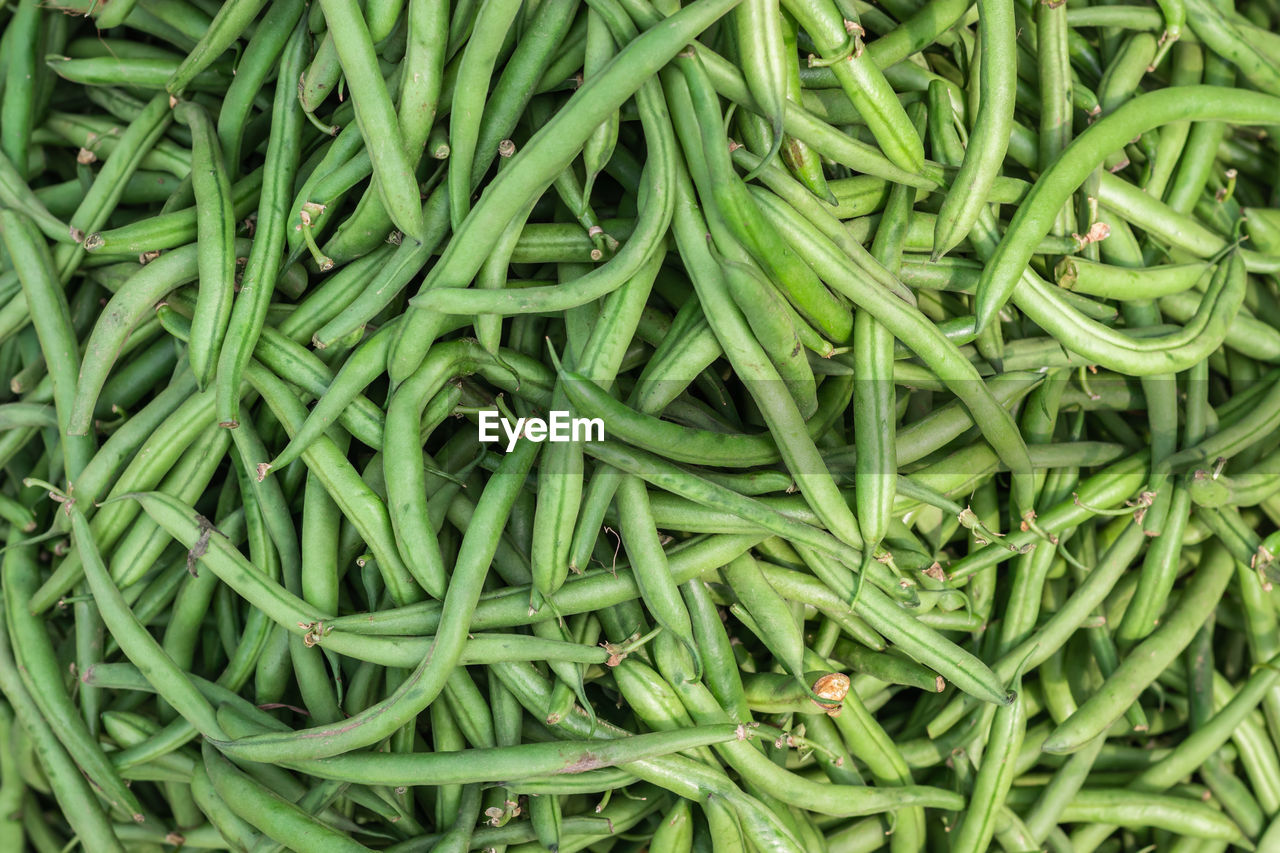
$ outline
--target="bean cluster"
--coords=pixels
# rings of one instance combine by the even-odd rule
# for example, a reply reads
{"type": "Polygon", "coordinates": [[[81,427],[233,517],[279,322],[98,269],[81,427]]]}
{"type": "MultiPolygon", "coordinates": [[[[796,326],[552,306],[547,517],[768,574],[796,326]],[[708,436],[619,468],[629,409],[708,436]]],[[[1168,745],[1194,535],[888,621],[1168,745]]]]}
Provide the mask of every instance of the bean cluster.
{"type": "Polygon", "coordinates": [[[0,588],[0,851],[616,851],[770,853],[1280,850],[1280,344],[1280,6],[1273,0],[1157,0],[1156,6],[1010,0],[178,0],[0,0],[0,588]],[[483,442],[479,422],[496,412],[511,425],[560,412],[601,425],[597,440],[483,442]]]}

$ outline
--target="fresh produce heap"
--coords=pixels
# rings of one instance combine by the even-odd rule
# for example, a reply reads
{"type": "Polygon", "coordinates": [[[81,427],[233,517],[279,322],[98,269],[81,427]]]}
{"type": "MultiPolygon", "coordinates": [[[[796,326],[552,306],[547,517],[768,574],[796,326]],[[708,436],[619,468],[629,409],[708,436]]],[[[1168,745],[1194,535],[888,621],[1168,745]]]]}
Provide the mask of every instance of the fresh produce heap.
{"type": "Polygon", "coordinates": [[[467,851],[1214,851],[1280,847],[1280,361],[1280,38],[1276,3],[1169,0],[1147,6],[999,0],[530,0],[64,0],[0,2],[0,462],[0,583],[0,850],[467,851]],[[587,432],[555,441],[558,416],[587,432]]]}

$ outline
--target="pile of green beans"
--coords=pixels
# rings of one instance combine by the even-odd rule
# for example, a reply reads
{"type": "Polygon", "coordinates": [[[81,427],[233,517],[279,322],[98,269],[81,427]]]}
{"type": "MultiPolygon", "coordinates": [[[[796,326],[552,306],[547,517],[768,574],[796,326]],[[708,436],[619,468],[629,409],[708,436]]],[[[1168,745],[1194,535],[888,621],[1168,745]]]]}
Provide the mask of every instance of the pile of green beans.
{"type": "Polygon", "coordinates": [[[1143,4],[1015,0],[0,0],[0,505],[0,851],[421,851],[786,853],[1280,851],[1280,425],[1280,3],[1273,0],[1164,0],[1143,4]],[[537,421],[574,420],[572,440],[545,440],[537,421]]]}

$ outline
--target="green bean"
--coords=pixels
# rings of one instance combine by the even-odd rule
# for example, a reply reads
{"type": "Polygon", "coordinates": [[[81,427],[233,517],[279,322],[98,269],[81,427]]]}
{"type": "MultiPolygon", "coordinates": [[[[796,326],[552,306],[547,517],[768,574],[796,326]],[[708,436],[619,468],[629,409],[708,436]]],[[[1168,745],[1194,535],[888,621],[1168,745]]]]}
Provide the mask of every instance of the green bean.
{"type": "MultiPolygon", "coordinates": [[[[864,586],[854,609],[873,629],[882,634],[915,660],[943,675],[946,679],[977,698],[1000,703],[1007,701],[1008,696],[984,664],[968,652],[944,639],[917,619],[906,619],[893,603],[876,589],[864,586]]],[[[846,612],[847,607],[817,581],[794,572],[763,565],[766,579],[785,596],[798,597],[797,591],[805,590],[804,600],[810,601],[834,612],[846,612]]]]}
{"type": "Polygon", "coordinates": [[[959,357],[954,346],[918,313],[853,275],[838,261],[829,242],[798,221],[794,220],[793,238],[798,246],[804,247],[806,256],[821,264],[832,285],[856,301],[898,338],[909,344],[936,372],[972,413],[976,423],[987,425],[984,435],[1015,474],[1015,500],[1020,513],[1028,511],[1030,504],[1029,462],[1025,446],[1010,423],[1010,416],[991,396],[985,385],[967,378],[976,372],[971,364],[959,357]]]}
{"type": "Polygon", "coordinates": [[[1207,554],[1178,609],[1167,615],[1144,642],[1135,647],[1100,690],[1081,706],[1079,710],[1057,728],[1043,746],[1047,752],[1070,752],[1081,747],[1117,719],[1149,681],[1182,651],[1220,596],[1235,569],[1229,555],[1224,549],[1215,549],[1207,554]]]}
{"type": "Polygon", "coordinates": [[[488,291],[477,290],[434,289],[414,297],[410,305],[460,314],[482,313],[506,315],[566,310],[605,296],[631,277],[646,260],[653,256],[652,244],[669,225],[673,206],[673,196],[667,188],[672,176],[671,159],[661,157],[662,151],[656,147],[666,141],[660,134],[649,135],[647,114],[642,114],[642,121],[646,121],[646,139],[650,140],[650,164],[645,171],[645,181],[639,193],[640,217],[630,238],[619,253],[603,266],[571,282],[551,287],[512,288],[488,291]]]}
{"type": "MultiPolygon", "coordinates": [[[[679,731],[639,735],[595,743],[589,749],[574,743],[525,744],[492,749],[470,749],[443,753],[377,754],[335,756],[321,760],[285,759],[287,763],[314,775],[362,784],[387,785],[416,785],[426,777],[438,784],[481,782],[513,782],[545,775],[580,773],[679,752],[689,748],[743,738],[744,734],[734,723],[688,728],[679,731]]],[[[261,732],[262,726],[224,710],[223,716],[241,738],[261,732]]]]}
{"type": "Polygon", "coordinates": [[[851,642],[842,638],[838,640],[832,653],[833,659],[846,664],[855,671],[888,683],[907,685],[926,691],[941,692],[945,680],[932,671],[911,661],[896,655],[871,651],[859,643],[851,642]]]}
{"type": "Polygon", "coordinates": [[[1250,445],[1263,435],[1269,434],[1273,428],[1269,423],[1280,414],[1276,409],[1280,402],[1272,399],[1269,394],[1256,401],[1253,408],[1237,422],[1167,458],[1166,465],[1169,469],[1180,468],[1189,464],[1202,464],[1212,459],[1228,459],[1250,445]]]}
{"type": "MultiPolygon", "coordinates": [[[[496,242],[495,224],[503,221],[511,209],[541,188],[545,188],[562,171],[598,121],[618,107],[643,81],[682,48],[685,41],[729,10],[734,0],[701,1],[654,28],[650,29],[624,49],[606,71],[586,83],[575,94],[577,108],[559,112],[514,156],[511,168],[503,170],[451,242],[423,285],[424,292],[437,284],[463,284],[477,271],[492,242],[496,242]],[[536,169],[523,167],[527,163],[538,164],[536,169]],[[619,81],[629,81],[620,89],[616,86],[619,81]]],[[[392,379],[400,381],[417,367],[435,334],[422,334],[429,319],[420,309],[412,309],[401,326],[390,360],[392,379]]]]}
{"type": "MultiPolygon", "coordinates": [[[[1076,592],[1036,631],[1016,647],[1001,657],[992,671],[998,676],[1012,673],[1020,655],[1031,654],[1027,666],[1035,666],[1060,648],[1110,591],[1125,568],[1141,547],[1144,538],[1141,527],[1135,524],[1126,524],[1125,528],[1103,555],[1098,565],[1076,592]]],[[[930,726],[931,735],[936,736],[955,724],[963,713],[965,703],[953,703],[952,707],[937,716],[930,726]]],[[[954,677],[948,674],[948,679],[954,681],[954,677]]]]}
{"type": "MultiPolygon", "coordinates": [[[[295,164],[292,154],[301,132],[301,119],[291,82],[298,72],[303,54],[304,34],[299,24],[285,47],[273,109],[272,137],[268,144],[264,173],[273,179],[265,185],[259,205],[259,218],[267,220],[259,224],[240,284],[240,290],[228,312],[223,343],[214,368],[219,422],[233,428],[238,424],[241,376],[257,344],[280,267],[279,258],[285,237],[285,206],[293,183],[295,164]]],[[[193,320],[193,335],[197,333],[196,316],[193,320]]]]}
{"type": "Polygon", "coordinates": [[[929,0],[891,32],[870,43],[867,47],[872,59],[879,67],[884,68],[895,64],[934,42],[936,38],[959,21],[969,8],[969,4],[953,0],[929,0]]]}
{"type": "Polygon", "coordinates": [[[786,603],[769,584],[756,563],[749,555],[743,555],[721,569],[726,581],[756,626],[758,636],[795,679],[803,680],[805,672],[803,658],[804,646],[802,633],[786,603]]]}
{"type": "Polygon", "coordinates": [[[412,165],[407,156],[403,137],[389,96],[384,88],[366,23],[353,0],[323,0],[321,7],[356,106],[356,118],[370,155],[380,198],[391,219],[404,234],[414,239],[421,239],[423,235],[422,209],[412,165]]]}
{"type": "Polygon", "coordinates": [[[733,14],[735,44],[740,58],[749,57],[742,67],[748,90],[755,102],[763,108],[765,117],[770,123],[772,137],[763,162],[771,160],[780,150],[783,143],[783,107],[786,97],[787,68],[794,66],[795,52],[787,57],[782,11],[779,5],[758,0],[749,0],[735,7],[733,14]]]}
{"type": "MultiPolygon", "coordinates": [[[[115,85],[124,84],[144,90],[163,90],[179,64],[174,60],[165,58],[99,57],[80,59],[73,59],[63,56],[47,56],[45,62],[46,66],[59,76],[67,80],[85,85],[115,85]]],[[[203,71],[186,84],[196,91],[220,91],[225,85],[215,72],[203,71]]]]}
{"type": "MultiPolygon", "coordinates": [[[[854,393],[855,489],[856,512],[860,530],[868,543],[864,551],[864,562],[869,560],[887,532],[897,484],[888,475],[897,469],[895,422],[893,418],[894,392],[892,382],[894,341],[892,334],[864,309],[855,314],[854,333],[855,377],[854,393]]],[[[879,229],[872,247],[873,256],[892,274],[900,271],[905,225],[915,194],[911,188],[898,184],[890,191],[885,210],[885,227],[879,229]]],[[[918,106],[910,116],[918,126],[920,117],[918,106]]]]}
{"type": "MultiPolygon", "coordinates": [[[[640,414],[614,399],[578,373],[561,371],[561,380],[575,411],[604,420],[606,431],[639,448],[668,454],[671,460],[707,466],[733,467],[766,464],[782,459],[781,450],[771,434],[733,435],[685,427],[640,414]]],[[[844,394],[824,394],[818,412],[806,424],[806,433],[816,439],[828,429],[837,408],[844,400],[844,394]]]]}
{"type": "MultiPolygon", "coordinates": [[[[826,813],[848,816],[918,804],[945,807],[956,802],[948,793],[922,786],[906,786],[878,790],[870,787],[850,790],[830,797],[831,788],[791,774],[769,761],[757,750],[740,741],[721,744],[719,750],[723,758],[753,784],[797,804],[805,802],[807,807],[826,813]]],[[[696,682],[686,681],[674,685],[696,721],[724,719],[727,715],[707,688],[696,682]]]]}
{"type": "Polygon", "coordinates": [[[193,103],[184,103],[177,109],[179,117],[190,127],[193,137],[192,181],[197,207],[199,294],[192,323],[192,338],[188,350],[188,357],[199,388],[203,389],[213,381],[221,344],[225,337],[232,308],[236,262],[235,239],[235,221],[228,177],[212,119],[202,107],[193,103]]]}
{"type": "MultiPolygon", "coordinates": [[[[88,430],[96,401],[117,354],[123,347],[129,333],[155,302],[167,293],[198,275],[200,249],[196,244],[166,254],[140,270],[110,300],[108,308],[100,317],[85,347],[86,355],[76,388],[73,416],[66,427],[71,434],[85,434],[88,430]]],[[[235,255],[249,248],[245,242],[238,242],[232,247],[235,255]]]]}
{"type": "Polygon", "coordinates": [[[81,770],[56,739],[41,712],[22,684],[17,666],[10,651],[7,625],[5,630],[0,630],[0,680],[6,697],[12,705],[14,718],[18,721],[40,759],[48,784],[68,810],[67,819],[87,850],[124,851],[112,831],[110,822],[81,770]]]}
{"type": "MultiPolygon", "coordinates": [[[[324,100],[339,82],[342,75],[342,67],[337,54],[336,43],[332,32],[326,32],[316,50],[311,62],[299,81],[299,100],[305,112],[312,114],[319,108],[324,100]]],[[[334,132],[331,127],[328,132],[334,132]]]]}
{"type": "MultiPolygon", "coordinates": [[[[510,138],[519,121],[519,112],[529,105],[533,93],[527,81],[548,74],[561,52],[567,57],[574,57],[574,51],[566,50],[575,32],[585,41],[586,21],[580,18],[574,22],[577,7],[565,0],[539,6],[523,26],[521,34],[502,70],[484,109],[477,148],[480,157],[476,159],[472,172],[473,186],[488,169],[497,153],[502,140],[510,138]]],[[[583,60],[579,59],[571,71],[583,66],[583,60]]],[[[557,83],[564,80],[563,76],[556,79],[557,83]]]]}
{"type": "Polygon", "coordinates": [[[1241,74],[1255,87],[1271,94],[1280,94],[1280,71],[1273,58],[1260,51],[1242,37],[1235,26],[1223,16],[1221,10],[1214,4],[1192,0],[1187,6],[1187,11],[1191,13],[1188,19],[1191,29],[1204,44],[1236,66],[1241,74]]]}
{"type": "MultiPolygon", "coordinates": [[[[611,571],[594,572],[576,580],[571,578],[561,590],[555,603],[562,616],[616,604],[639,596],[639,591],[627,566],[618,566],[618,576],[611,571]]],[[[729,561],[766,537],[764,533],[695,539],[687,548],[674,549],[668,556],[668,563],[676,582],[684,582],[729,561]]],[[[331,623],[335,629],[360,633],[411,634],[422,629],[433,630],[439,623],[438,606],[415,605],[395,610],[384,611],[372,619],[364,617],[339,617],[331,623]]],[[[528,613],[529,588],[516,588],[503,595],[482,600],[472,618],[472,629],[530,624],[541,619],[554,618],[549,612],[528,613]]]]}
{"type": "Polygon", "coordinates": [[[247,0],[243,2],[229,3],[221,7],[203,36],[166,83],[166,89],[172,94],[179,94],[191,80],[212,62],[243,33],[264,5],[264,0],[247,0]]]}
{"type": "Polygon", "coordinates": [[[1216,809],[1183,797],[1154,794],[1130,794],[1126,792],[1103,789],[1079,792],[1063,812],[1063,822],[1094,822],[1117,823],[1133,827],[1160,825],[1195,837],[1231,841],[1243,838],[1238,827],[1231,820],[1216,809]]]}
{"type": "Polygon", "coordinates": [[[334,317],[328,319],[312,336],[312,343],[322,349],[339,339],[357,332],[394,299],[435,249],[438,241],[444,234],[445,220],[444,194],[438,190],[430,196],[424,212],[425,241],[421,243],[413,241],[402,243],[395,251],[394,257],[360,293],[348,301],[334,317]]]}
{"type": "MultiPolygon", "coordinates": [[[[1141,217],[1144,226],[1175,245],[1206,258],[1218,255],[1228,246],[1227,242],[1197,221],[1170,209],[1124,181],[1109,175],[1099,183],[1099,198],[1108,209],[1126,217],[1141,217]]],[[[1243,256],[1250,271],[1268,271],[1274,266],[1274,260],[1263,254],[1245,250],[1243,256]]]]}
{"type": "Polygon", "coordinates": [[[1143,268],[1132,268],[1107,265],[1078,257],[1063,258],[1056,270],[1057,283],[1066,289],[1087,295],[1126,300],[1154,299],[1187,291],[1196,285],[1211,268],[1209,263],[1180,264],[1143,268]]]}
{"type": "MultiPolygon", "coordinates": [[[[779,450],[807,500],[845,542],[861,542],[852,513],[835,492],[834,483],[816,459],[816,448],[805,439],[799,411],[785,391],[760,347],[745,334],[740,317],[727,304],[727,294],[710,289],[710,279],[699,276],[709,286],[699,289],[699,299],[710,314],[708,319],[724,347],[730,350],[733,361],[743,369],[749,369],[752,380],[749,387],[752,394],[760,395],[761,409],[776,440],[781,442],[779,450]]],[[[693,234],[700,230],[696,221],[683,214],[679,206],[676,215],[677,242],[683,254],[699,267],[705,269],[709,264],[705,242],[693,234]]],[[[686,199],[692,192],[686,184],[680,188],[686,199]]]]}
{"type": "Polygon", "coordinates": [[[1239,252],[1232,251],[1218,267],[1198,308],[1186,325],[1167,335],[1140,337],[1117,334],[1073,311],[1062,302],[1043,281],[1029,274],[1022,279],[1029,287],[1028,298],[1017,297],[1019,302],[1029,313],[1055,332],[1065,334],[1068,328],[1090,327],[1099,331],[1099,336],[1079,349],[1088,350],[1083,354],[1098,364],[1109,367],[1125,364],[1124,370],[1139,375],[1173,372],[1187,368],[1222,344],[1244,294],[1239,295],[1244,264],[1239,252]]]}
{"type": "MultiPolygon", "coordinates": [[[[358,528],[377,559],[378,568],[398,604],[408,603],[421,597],[415,586],[415,579],[396,552],[391,522],[385,503],[362,479],[331,439],[323,436],[302,454],[303,461],[325,481],[326,488],[342,509],[343,513],[358,528]]],[[[246,379],[263,397],[277,417],[289,428],[296,431],[303,418],[303,405],[281,381],[250,361],[246,371],[246,379]]],[[[258,463],[258,476],[265,477],[264,463],[258,463]]]]}
{"type": "Polygon", "coordinates": [[[663,816],[662,821],[653,836],[653,845],[660,845],[660,849],[673,851],[673,853],[683,853],[692,850],[693,822],[688,801],[680,800],[663,816]]]}
{"type": "MultiPolygon", "coordinates": [[[[110,122],[52,112],[46,120],[47,127],[66,139],[66,143],[87,149],[99,158],[106,156],[108,167],[116,150],[130,151],[129,159],[136,160],[135,167],[168,172],[181,179],[190,173],[190,153],[158,138],[171,116],[166,96],[158,95],[149,103],[143,113],[130,124],[130,128],[121,134],[118,126],[110,122]],[[138,135],[130,133],[136,128],[138,135]]],[[[81,229],[88,232],[98,230],[99,225],[81,229]]]]}
{"type": "Polygon", "coordinates": [[[19,175],[26,174],[28,165],[28,141],[34,124],[35,114],[34,91],[31,82],[37,74],[37,53],[41,40],[41,9],[34,0],[27,0],[19,3],[10,26],[13,32],[7,53],[5,73],[6,78],[5,93],[0,102],[0,149],[19,175]]]}
{"type": "MultiPolygon", "coordinates": [[[[805,142],[825,156],[850,165],[857,163],[859,170],[867,174],[922,188],[933,188],[938,182],[932,178],[921,176],[892,162],[874,146],[849,137],[796,104],[787,102],[784,106],[784,131],[805,142]]],[[[737,69],[721,57],[708,50],[700,49],[699,53],[703,59],[713,84],[720,93],[734,102],[750,108],[754,104],[737,69]]]]}
{"type": "MultiPolygon", "coordinates": [[[[1025,698],[1018,696],[1012,703],[996,709],[987,738],[989,747],[983,754],[970,799],[970,807],[965,813],[956,832],[954,843],[958,850],[982,850],[988,846],[994,831],[995,812],[1003,805],[1013,781],[1014,767],[1013,757],[1017,755],[1026,732],[1027,711],[1025,698]]],[[[1021,683],[1019,672],[1011,683],[1011,690],[1017,690],[1021,683]]]]}
{"type": "MultiPolygon", "coordinates": [[[[583,160],[586,174],[583,186],[584,205],[589,200],[596,181],[603,172],[617,145],[621,117],[616,111],[600,125],[584,143],[583,160]]],[[[584,78],[595,75],[616,53],[616,46],[607,25],[599,13],[588,8],[583,69],[584,78]]]]}
{"type": "Polygon", "coordinates": [[[788,2],[787,9],[813,39],[826,60],[833,60],[831,67],[845,92],[866,121],[885,155],[896,165],[910,172],[919,172],[924,164],[923,145],[872,56],[864,57],[845,28],[835,5],[811,0],[788,2]]]}
{"type": "Polygon", "coordinates": [[[442,598],[444,593],[444,566],[434,532],[429,528],[425,505],[425,472],[422,466],[422,452],[417,427],[427,403],[449,376],[459,372],[484,371],[487,375],[512,373],[508,365],[473,342],[460,341],[436,348],[420,368],[397,389],[388,405],[386,424],[383,438],[384,466],[389,501],[398,510],[392,519],[396,540],[416,579],[433,597],[442,598]]]}
{"type": "Polygon", "coordinates": [[[984,2],[979,7],[979,38],[983,52],[978,83],[981,95],[963,160],[939,211],[934,237],[933,260],[943,256],[967,236],[978,219],[1005,155],[1013,121],[1013,92],[1016,75],[1014,10],[1010,4],[984,2]]]}
{"type": "Polygon", "coordinates": [[[210,744],[204,743],[203,748],[205,769],[216,792],[239,817],[281,843],[294,844],[301,843],[323,845],[325,849],[359,851],[370,849],[329,828],[298,807],[236,769],[228,760],[219,755],[210,744]]]}
{"type": "MultiPolygon", "coordinates": [[[[794,176],[817,197],[831,201],[835,198],[828,184],[820,157],[802,140],[784,136],[782,152],[783,161],[794,176]]],[[[803,98],[799,66],[792,62],[787,62],[783,70],[785,85],[785,101],[780,105],[779,116],[781,124],[785,128],[785,102],[789,101],[795,104],[802,104],[803,98]]],[[[797,36],[798,24],[792,16],[784,11],[782,18],[783,49],[789,57],[797,54],[797,36]]]]}
{"type": "Polygon", "coordinates": [[[805,348],[828,356],[835,348],[817,334],[780,295],[757,267],[745,256],[735,260],[717,254],[716,259],[722,268],[724,280],[732,297],[760,341],[796,403],[803,418],[811,417],[817,409],[816,389],[812,370],[807,360],[805,348]]]}
{"type": "Polygon", "coordinates": [[[36,586],[35,556],[31,548],[16,547],[9,550],[4,559],[5,601],[14,656],[24,675],[30,695],[67,751],[84,770],[95,786],[104,793],[113,809],[140,821],[145,820],[143,807],[122,781],[74,707],[63,683],[63,677],[45,628],[22,604],[36,586]]]}
{"type": "Polygon", "coordinates": [[[219,737],[222,731],[214,718],[212,706],[195,690],[186,674],[179,669],[139,622],[111,581],[94,542],[88,523],[83,514],[73,503],[68,503],[73,535],[81,554],[85,575],[97,601],[105,623],[122,648],[151,684],[194,726],[206,736],[219,737]]]}
{"type": "MultiPolygon", "coordinates": [[[[195,501],[207,486],[213,476],[221,455],[226,452],[229,436],[220,436],[207,427],[159,485],[160,489],[182,501],[195,501]]],[[[119,541],[108,563],[112,575],[122,588],[138,581],[142,574],[155,560],[169,543],[168,537],[151,523],[145,520],[134,523],[128,533],[119,541]]]]}
{"type": "MultiPolygon", "coordinates": [[[[87,234],[82,245],[87,253],[142,253],[186,246],[195,241],[198,235],[196,210],[194,206],[183,210],[175,211],[107,230],[87,234]]],[[[258,201],[264,176],[263,170],[255,170],[233,184],[231,197],[235,218],[239,220],[251,213],[258,201]]]]}
{"type": "Polygon", "coordinates": [[[235,74],[225,93],[217,121],[218,136],[222,146],[224,161],[234,170],[238,170],[248,114],[253,105],[253,100],[281,54],[292,30],[302,15],[303,4],[297,0],[279,3],[271,3],[256,28],[237,64],[235,74]]]}
{"type": "MultiPolygon", "coordinates": [[[[22,214],[11,210],[0,211],[0,236],[9,255],[20,269],[19,277],[46,364],[50,365],[59,432],[71,433],[75,391],[70,371],[78,358],[78,348],[65,295],[57,280],[53,262],[46,245],[29,219],[22,214]]],[[[78,477],[92,455],[95,443],[94,438],[86,437],[64,440],[62,448],[64,470],[69,479],[78,477]]]]}
{"type": "Polygon", "coordinates": [[[409,3],[407,20],[408,42],[405,55],[405,72],[401,81],[397,112],[408,155],[412,162],[417,162],[438,109],[438,102],[443,77],[448,19],[447,9],[442,3],[409,3]]]}
{"type": "Polygon", "coordinates": [[[0,202],[29,216],[45,236],[59,242],[75,241],[69,226],[51,213],[36,193],[31,191],[15,164],[8,156],[0,152],[0,202]]]}
{"type": "Polygon", "coordinates": [[[451,227],[457,232],[469,211],[473,180],[472,173],[484,101],[489,89],[489,80],[508,30],[521,4],[508,1],[481,3],[474,26],[474,36],[468,40],[459,68],[454,100],[450,115],[450,137],[451,155],[447,165],[451,227]]]}
{"type": "Polygon", "coordinates": [[[682,642],[692,655],[695,649],[690,621],[667,565],[666,555],[662,550],[648,505],[648,497],[642,480],[634,476],[624,477],[618,489],[619,510],[625,520],[620,529],[624,546],[633,566],[645,566],[644,571],[636,571],[635,578],[645,601],[656,622],[682,642]]]}
{"type": "MultiPolygon", "coordinates": [[[[822,334],[834,340],[846,340],[852,328],[852,319],[847,309],[823,286],[814,273],[781,238],[780,234],[764,218],[742,184],[735,177],[719,123],[701,119],[697,124],[706,165],[690,157],[689,172],[701,195],[707,196],[712,210],[708,217],[714,235],[717,224],[723,225],[770,275],[796,310],[822,334]]],[[[705,69],[695,58],[685,66],[685,89],[673,81],[668,85],[677,94],[673,116],[678,134],[688,153],[693,145],[692,115],[706,116],[713,108],[716,100],[705,69]]],[[[730,252],[733,247],[723,235],[716,241],[723,251],[730,252]]]]}
{"type": "Polygon", "coordinates": [[[1149,635],[1164,618],[1160,615],[1175,580],[1180,560],[1183,536],[1190,514],[1191,495],[1185,483],[1176,483],[1166,519],[1157,540],[1149,549],[1137,592],[1116,632],[1118,640],[1122,643],[1131,643],[1149,635]]]}
{"type": "Polygon", "coordinates": [[[1084,131],[1040,178],[1015,216],[995,255],[979,280],[976,313],[978,329],[984,328],[1012,292],[1031,253],[1033,243],[1049,231],[1053,217],[1068,195],[1106,155],[1136,135],[1171,121],[1191,118],[1203,120],[1214,119],[1261,123],[1280,120],[1280,107],[1270,96],[1211,86],[1188,86],[1142,95],[1134,98],[1084,131]]]}
{"type": "MultiPolygon", "coordinates": [[[[438,695],[459,654],[496,542],[471,545],[481,534],[464,538],[466,563],[456,568],[444,600],[445,606],[432,651],[390,697],[335,729],[326,729],[283,736],[262,735],[217,745],[222,752],[245,757],[272,753],[297,759],[325,757],[347,751],[351,744],[372,744],[415,716],[438,695]]],[[[507,457],[508,463],[481,497],[475,520],[506,519],[515,488],[532,463],[538,448],[537,443],[525,442],[507,457]]],[[[488,524],[473,523],[472,530],[486,531],[488,524]]]]}

